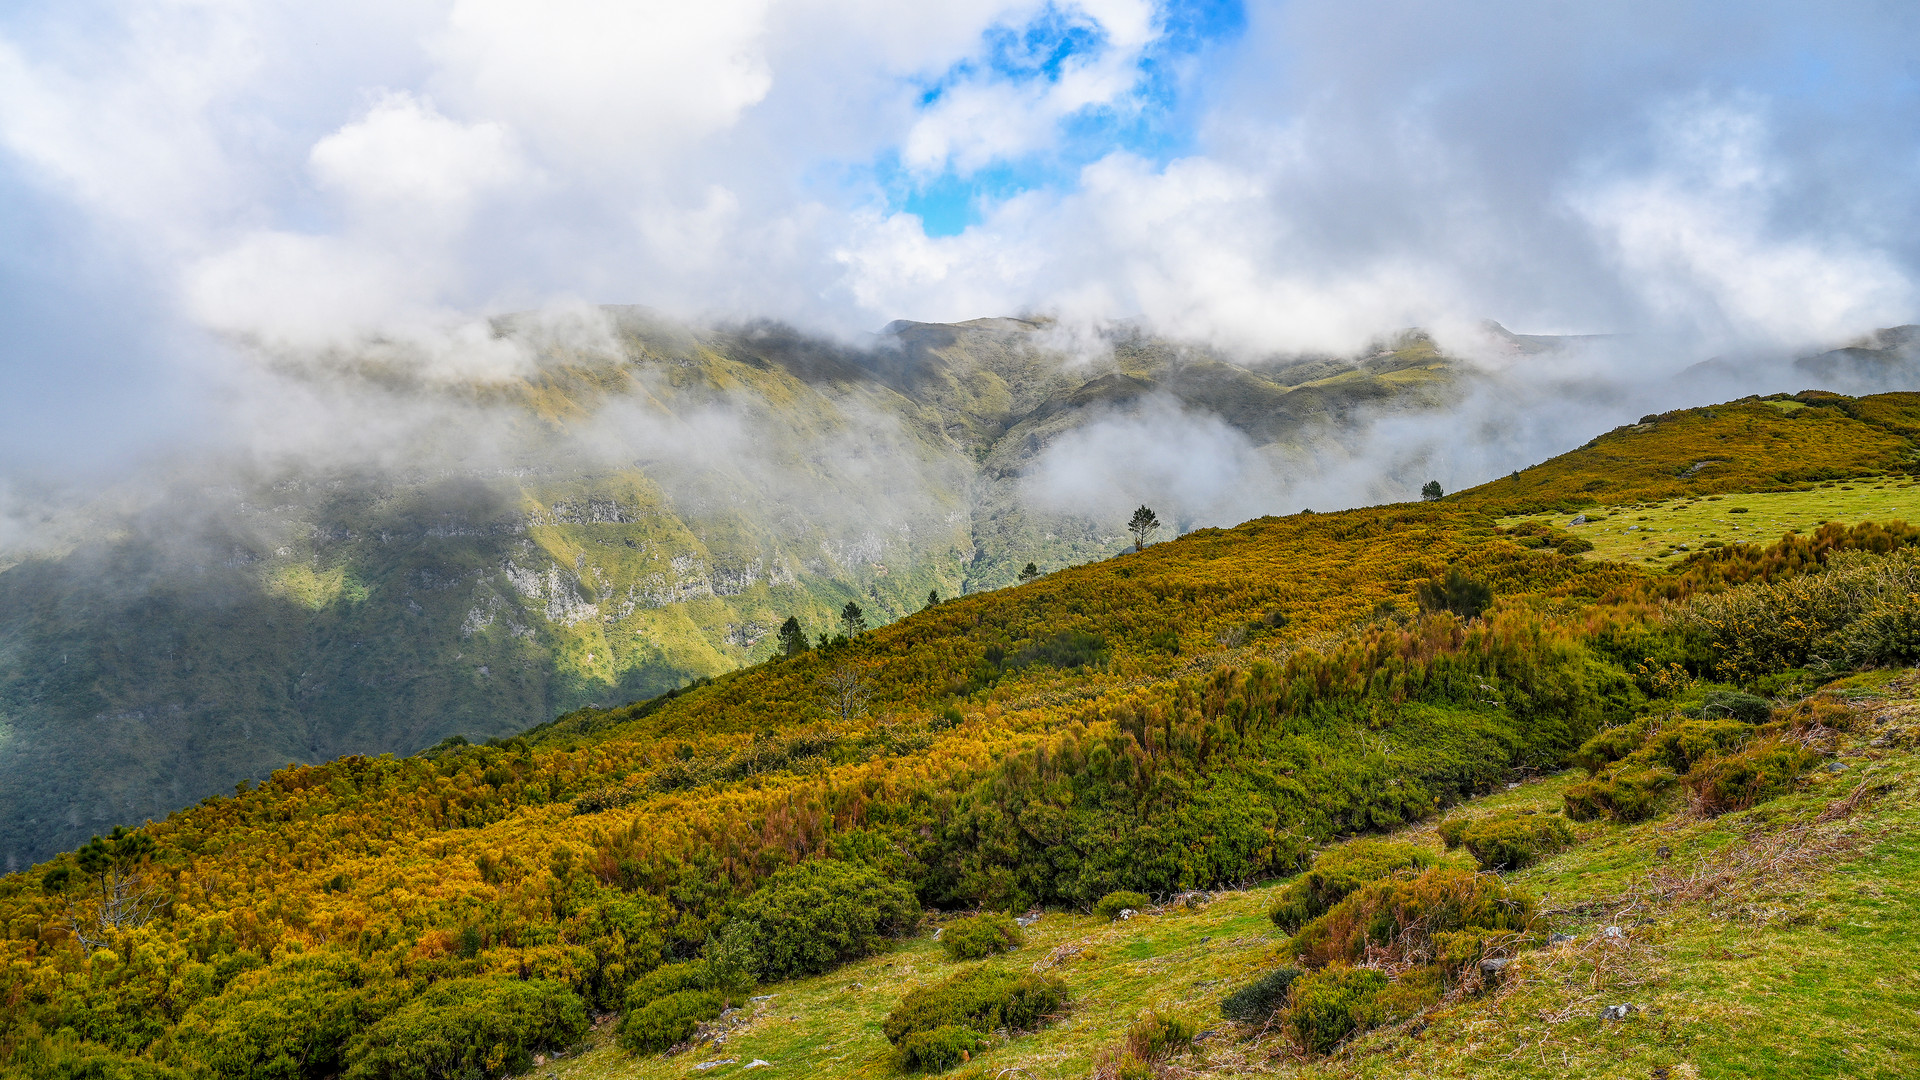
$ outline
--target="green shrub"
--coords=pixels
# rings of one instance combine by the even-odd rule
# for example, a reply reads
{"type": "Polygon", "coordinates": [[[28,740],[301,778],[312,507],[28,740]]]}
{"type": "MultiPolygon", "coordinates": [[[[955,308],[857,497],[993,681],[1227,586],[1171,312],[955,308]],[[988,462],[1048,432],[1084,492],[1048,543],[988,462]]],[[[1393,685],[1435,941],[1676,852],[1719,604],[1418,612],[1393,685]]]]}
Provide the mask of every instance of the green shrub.
{"type": "Polygon", "coordinates": [[[1384,879],[1363,887],[1301,929],[1290,944],[1303,965],[1311,967],[1363,959],[1371,946],[1405,954],[1431,950],[1435,934],[1471,928],[1493,931],[1516,931],[1524,927],[1534,911],[1530,896],[1492,876],[1449,867],[1435,867],[1413,878],[1384,879]]]}
{"type": "Polygon", "coordinates": [[[589,1027],[584,1003],[569,987],[552,981],[469,978],[437,983],[356,1038],[349,1048],[345,1080],[446,1080],[501,1076],[527,1070],[535,1048],[568,1046],[582,1040],[589,1027]]]}
{"type": "MultiPolygon", "coordinates": [[[[701,957],[693,960],[662,965],[630,985],[626,993],[625,1006],[630,1010],[671,994],[687,990],[702,990],[742,997],[753,985],[751,979],[738,967],[724,963],[717,963],[710,957],[701,957]]],[[[718,951],[711,944],[708,951],[718,951]]]]}
{"type": "Polygon", "coordinates": [[[1416,597],[1423,612],[1450,612],[1468,620],[1478,617],[1492,604],[1493,596],[1491,589],[1484,583],[1467,575],[1458,565],[1449,567],[1445,577],[1416,582],[1416,597]]]}
{"type": "Polygon", "coordinates": [[[1533,864],[1543,856],[1558,853],[1573,844],[1573,833],[1567,822],[1557,815],[1537,814],[1515,814],[1479,818],[1468,821],[1461,833],[1461,843],[1484,868],[1491,870],[1516,870],[1533,864]]]}
{"type": "Polygon", "coordinates": [[[1587,771],[1590,776],[1596,775],[1608,765],[1631,754],[1640,748],[1646,737],[1645,728],[1636,723],[1602,730],[1583,743],[1574,755],[1574,763],[1587,771]]]}
{"type": "Polygon", "coordinates": [[[1040,973],[1024,973],[977,968],[956,974],[942,982],[910,991],[883,1021],[882,1029],[889,1042],[898,1047],[910,1035],[950,1026],[966,1027],[985,1036],[1001,1026],[1013,1031],[1031,1030],[1045,1023],[1064,1006],[1068,998],[1065,983],[1056,976],[1040,973]]]}
{"type": "Polygon", "coordinates": [[[652,1053],[667,1049],[688,1039],[701,1023],[717,1018],[727,1007],[727,999],[711,990],[682,989],[651,999],[623,1015],[616,1032],[619,1045],[630,1053],[652,1053]]]}
{"type": "Polygon", "coordinates": [[[1376,839],[1361,839],[1330,848],[1317,855],[1310,869],[1281,890],[1269,912],[1270,919],[1288,933],[1295,931],[1362,886],[1404,869],[1426,869],[1437,861],[1429,850],[1414,844],[1376,839]]]}
{"type": "Polygon", "coordinates": [[[940,942],[942,949],[949,960],[974,960],[1020,947],[1024,942],[1024,938],[1016,922],[1005,914],[989,913],[956,920],[945,927],[940,942]]]}
{"type": "Polygon", "coordinates": [[[175,1032],[179,1056],[203,1066],[215,1078],[242,1080],[255,1077],[282,1080],[335,1074],[342,1068],[342,1054],[351,1038],[399,1005],[403,991],[389,986],[383,995],[364,988],[358,958],[335,950],[319,950],[290,958],[282,963],[238,975],[219,995],[200,1002],[186,1013],[175,1032]]]}
{"type": "Polygon", "coordinates": [[[1705,718],[1731,718],[1745,724],[1754,725],[1765,723],[1771,717],[1772,705],[1767,699],[1751,694],[1732,691],[1714,691],[1707,694],[1701,706],[1701,716],[1705,718]]]}
{"type": "Polygon", "coordinates": [[[1379,998],[1389,985],[1389,979],[1379,971],[1335,965],[1300,977],[1293,986],[1287,1024],[1298,1044],[1309,1053],[1323,1054],[1331,1051],[1350,1036],[1373,1027],[1385,1017],[1379,998]]]}
{"type": "Polygon", "coordinates": [[[1011,659],[1010,665],[1017,668],[1041,664],[1063,669],[1074,669],[1105,663],[1111,653],[1104,637],[1083,631],[1066,630],[1022,650],[1011,659]]]}
{"type": "Polygon", "coordinates": [[[1140,892],[1121,890],[1108,893],[1097,902],[1093,913],[1110,921],[1118,918],[1122,910],[1131,909],[1137,912],[1143,911],[1151,905],[1150,897],[1140,892]]]}
{"type": "Polygon", "coordinates": [[[63,1029],[48,1037],[36,1027],[11,1032],[13,1047],[11,1053],[0,1057],[0,1077],[28,1080],[187,1080],[187,1074],[144,1058],[133,1056],[100,1044],[84,1041],[70,1029],[63,1029]]]}
{"type": "Polygon", "coordinates": [[[904,1037],[896,1048],[893,1062],[902,1072],[944,1072],[969,1060],[973,1054],[987,1047],[988,1042],[980,1033],[961,1025],[946,1025],[926,1031],[915,1032],[904,1037]]]}
{"type": "Polygon", "coordinates": [[[1856,621],[1833,637],[1834,651],[1843,657],[1847,666],[1910,664],[1920,660],[1920,595],[1904,593],[1885,600],[1871,608],[1856,621]]]}
{"type": "Polygon", "coordinates": [[[1658,809],[1665,794],[1679,779],[1672,769],[1628,761],[1617,764],[1605,774],[1571,786],[1562,796],[1567,816],[1576,821],[1592,820],[1604,816],[1622,822],[1635,822],[1649,819],[1658,809]]]}
{"type": "Polygon", "coordinates": [[[1718,814],[1747,808],[1790,791],[1794,781],[1818,756],[1791,740],[1771,739],[1737,753],[1709,758],[1700,762],[1685,778],[1685,784],[1696,805],[1705,812],[1718,814]]]}
{"type": "Polygon", "coordinates": [[[1701,719],[1683,721],[1668,726],[1652,734],[1643,749],[1649,758],[1679,773],[1685,773],[1700,761],[1738,747],[1752,735],[1754,730],[1749,724],[1734,720],[1701,719]]]}
{"type": "Polygon", "coordinates": [[[913,927],[919,916],[918,904],[910,888],[870,867],[831,860],[814,860],[781,870],[741,902],[729,931],[747,942],[751,975],[765,981],[822,973],[842,963],[878,952],[893,938],[913,927]]]}
{"type": "Polygon", "coordinates": [[[1147,1063],[1165,1062],[1180,1053],[1191,1050],[1198,1028],[1191,1020],[1151,1010],[1131,1024],[1126,1039],[1127,1050],[1134,1060],[1147,1063]]]}
{"type": "Polygon", "coordinates": [[[1228,1019],[1248,1023],[1264,1022],[1285,1004],[1290,986],[1301,974],[1297,967],[1285,966],[1269,971],[1246,986],[1226,996],[1220,1006],[1222,1015],[1228,1019]]]}
{"type": "Polygon", "coordinates": [[[1563,555],[1577,555],[1594,550],[1594,544],[1585,538],[1568,536],[1556,545],[1556,549],[1563,555]]]}

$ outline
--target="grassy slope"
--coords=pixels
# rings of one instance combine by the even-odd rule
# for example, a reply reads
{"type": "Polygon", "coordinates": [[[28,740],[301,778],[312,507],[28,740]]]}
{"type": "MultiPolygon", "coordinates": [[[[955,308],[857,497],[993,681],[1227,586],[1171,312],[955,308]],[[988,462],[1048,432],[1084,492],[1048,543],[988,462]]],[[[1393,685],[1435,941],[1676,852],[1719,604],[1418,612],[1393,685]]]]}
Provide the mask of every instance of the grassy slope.
{"type": "Polygon", "coordinates": [[[1515,515],[1498,520],[1502,528],[1544,519],[1594,544],[1590,559],[1625,560],[1669,566],[1714,540],[1724,543],[1769,543],[1789,532],[1810,532],[1829,521],[1849,524],[1866,521],[1920,521],[1920,482],[1895,478],[1873,478],[1852,484],[1828,482],[1798,490],[1681,497],[1612,507],[1610,513],[1590,512],[1585,525],[1572,525],[1570,515],[1558,514],[1547,520],[1535,515],[1515,515]]]}
{"type": "MultiPolygon", "coordinates": [[[[1584,823],[1575,849],[1509,878],[1546,897],[1539,930],[1572,934],[1573,942],[1527,953],[1495,993],[1446,1001],[1415,1020],[1367,1035],[1328,1060],[1302,1061],[1277,1033],[1251,1032],[1219,1020],[1218,1000],[1265,966],[1283,937],[1263,914],[1277,885],[1220,893],[1196,910],[1176,904],[1129,923],[1050,911],[1032,928],[1025,949],[986,963],[1007,968],[1046,967],[1065,976],[1077,1000],[1066,1022],[993,1048],[960,1076],[1083,1077],[1137,1015],[1152,1007],[1189,1016],[1214,1035],[1179,1066],[1203,1075],[1331,1077],[1646,1077],[1665,1067],[1671,1076],[1899,1078],[1920,1069],[1920,974],[1911,961],[1920,947],[1920,773],[1917,678],[1858,690],[1858,708],[1891,720],[1837,746],[1842,772],[1819,771],[1804,791],[1714,821],[1673,814],[1639,825],[1584,823]],[[1768,852],[1862,785],[1887,788],[1849,816],[1816,828],[1808,842],[1732,875],[1712,897],[1680,896],[1686,883],[1714,876],[1741,858],[1768,852]],[[1598,1021],[1603,1005],[1636,1005],[1625,1022],[1598,1021]],[[1891,736],[1896,749],[1868,747],[1868,736],[1891,736]],[[1623,928],[1618,942],[1602,935],[1609,925],[1623,928]]],[[[557,1060],[535,1075],[566,1080],[732,1075],[759,1058],[786,1075],[878,1077],[891,1075],[879,1022],[905,991],[953,972],[928,930],[892,952],[813,979],[762,987],[771,998],[741,1016],[723,1040],[664,1056],[628,1057],[602,1031],[586,1053],[557,1060]]],[[[1581,774],[1567,772],[1474,801],[1462,809],[1557,808],[1561,792],[1581,774]]],[[[1398,836],[1441,848],[1430,821],[1398,836]]]]}

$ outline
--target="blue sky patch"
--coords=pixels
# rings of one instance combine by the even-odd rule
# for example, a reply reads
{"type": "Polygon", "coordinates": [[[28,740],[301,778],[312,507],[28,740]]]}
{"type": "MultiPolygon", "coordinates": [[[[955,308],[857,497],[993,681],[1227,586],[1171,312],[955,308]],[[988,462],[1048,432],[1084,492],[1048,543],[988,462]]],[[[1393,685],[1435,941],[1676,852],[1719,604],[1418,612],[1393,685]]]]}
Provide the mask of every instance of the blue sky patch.
{"type": "MultiPolygon", "coordinates": [[[[1237,37],[1245,28],[1245,12],[1239,0],[1176,0],[1158,5],[1155,17],[1158,36],[1138,57],[1133,91],[1112,103],[1081,110],[1063,120],[1051,145],[1040,151],[964,174],[950,167],[935,177],[915,177],[901,168],[896,153],[872,164],[872,174],[889,195],[889,209],[918,215],[928,236],[951,236],[980,221],[988,207],[1027,190],[1071,188],[1083,166],[1120,150],[1162,163],[1188,151],[1192,145],[1192,67],[1209,48],[1237,37]]],[[[983,58],[958,63],[923,90],[919,103],[922,110],[934,107],[953,86],[983,78],[1020,84],[1056,81],[1073,58],[1096,58],[1111,46],[1104,28],[1077,8],[1052,4],[1024,26],[993,28],[984,37],[983,58]]]]}

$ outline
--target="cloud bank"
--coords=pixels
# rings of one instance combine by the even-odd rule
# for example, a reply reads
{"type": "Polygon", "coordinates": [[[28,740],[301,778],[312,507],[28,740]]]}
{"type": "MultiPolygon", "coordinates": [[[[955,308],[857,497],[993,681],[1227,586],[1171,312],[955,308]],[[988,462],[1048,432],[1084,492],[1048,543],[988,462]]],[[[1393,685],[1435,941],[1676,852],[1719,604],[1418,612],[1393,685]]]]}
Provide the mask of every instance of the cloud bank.
{"type": "Polygon", "coordinates": [[[438,378],[494,378],[515,364],[478,331],[488,314],[590,302],[641,302],[685,319],[769,317],[848,336],[900,317],[945,321],[1039,309],[1084,327],[1119,318],[1244,354],[1350,351],[1383,332],[1419,324],[1455,345],[1487,316],[1523,331],[1633,332],[1661,342],[1658,359],[1590,356],[1595,375],[1820,343],[1920,317],[1920,95],[1908,53],[1920,10],[1867,2],[1550,5],[1129,0],[968,0],[928,6],[861,0],[721,0],[697,5],[576,0],[355,0],[290,8],[240,0],[135,0],[120,4],[20,4],[0,18],[0,299],[11,332],[0,343],[0,464],[14,472],[148,452],[159,443],[227,440],[342,418],[286,405],[260,374],[289,355],[344,358],[395,340],[438,378]]]}

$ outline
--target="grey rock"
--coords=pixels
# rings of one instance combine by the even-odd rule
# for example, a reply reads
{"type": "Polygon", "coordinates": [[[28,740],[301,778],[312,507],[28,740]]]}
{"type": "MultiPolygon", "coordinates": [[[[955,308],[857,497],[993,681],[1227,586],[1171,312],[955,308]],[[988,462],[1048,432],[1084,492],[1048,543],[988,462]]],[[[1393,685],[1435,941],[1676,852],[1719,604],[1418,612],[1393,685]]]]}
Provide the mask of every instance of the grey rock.
{"type": "Polygon", "coordinates": [[[1588,519],[1586,515],[1581,514],[1573,518],[1569,525],[1583,525],[1587,523],[1588,519]]]}
{"type": "Polygon", "coordinates": [[[1636,1006],[1630,1003],[1605,1006],[1601,1014],[1602,1020],[1624,1021],[1632,1012],[1636,1011],[1636,1006]]]}
{"type": "Polygon", "coordinates": [[[764,1060],[756,1058],[742,1068],[749,1069],[771,1067],[771,1063],[764,1060]]]}
{"type": "Polygon", "coordinates": [[[1610,939],[1620,939],[1625,936],[1621,928],[1617,926],[1608,926],[1603,932],[1603,936],[1610,939]]]}
{"type": "Polygon", "coordinates": [[[1574,942],[1575,938],[1573,935],[1556,932],[1550,934],[1548,940],[1550,945],[1556,945],[1574,942]]]}
{"type": "Polygon", "coordinates": [[[776,995],[762,995],[750,997],[750,1001],[755,1002],[762,1002],[771,1000],[776,995]]]}
{"type": "Polygon", "coordinates": [[[1481,960],[1479,967],[1482,976],[1489,979],[1499,977],[1512,961],[1506,958],[1489,958],[1481,960]]]}
{"type": "Polygon", "coordinates": [[[1845,771],[1849,767],[1844,763],[1835,761],[1828,764],[1829,772],[1838,773],[1845,771]]]}
{"type": "Polygon", "coordinates": [[[725,1065],[737,1063],[737,1059],[726,1059],[722,1060],[712,1060],[699,1063],[695,1065],[696,1070],[702,1071],[718,1067],[725,1065]]]}
{"type": "Polygon", "coordinates": [[[1130,920],[1136,913],[1134,909],[1130,908],[1122,908],[1116,917],[1120,920],[1130,920]]]}

